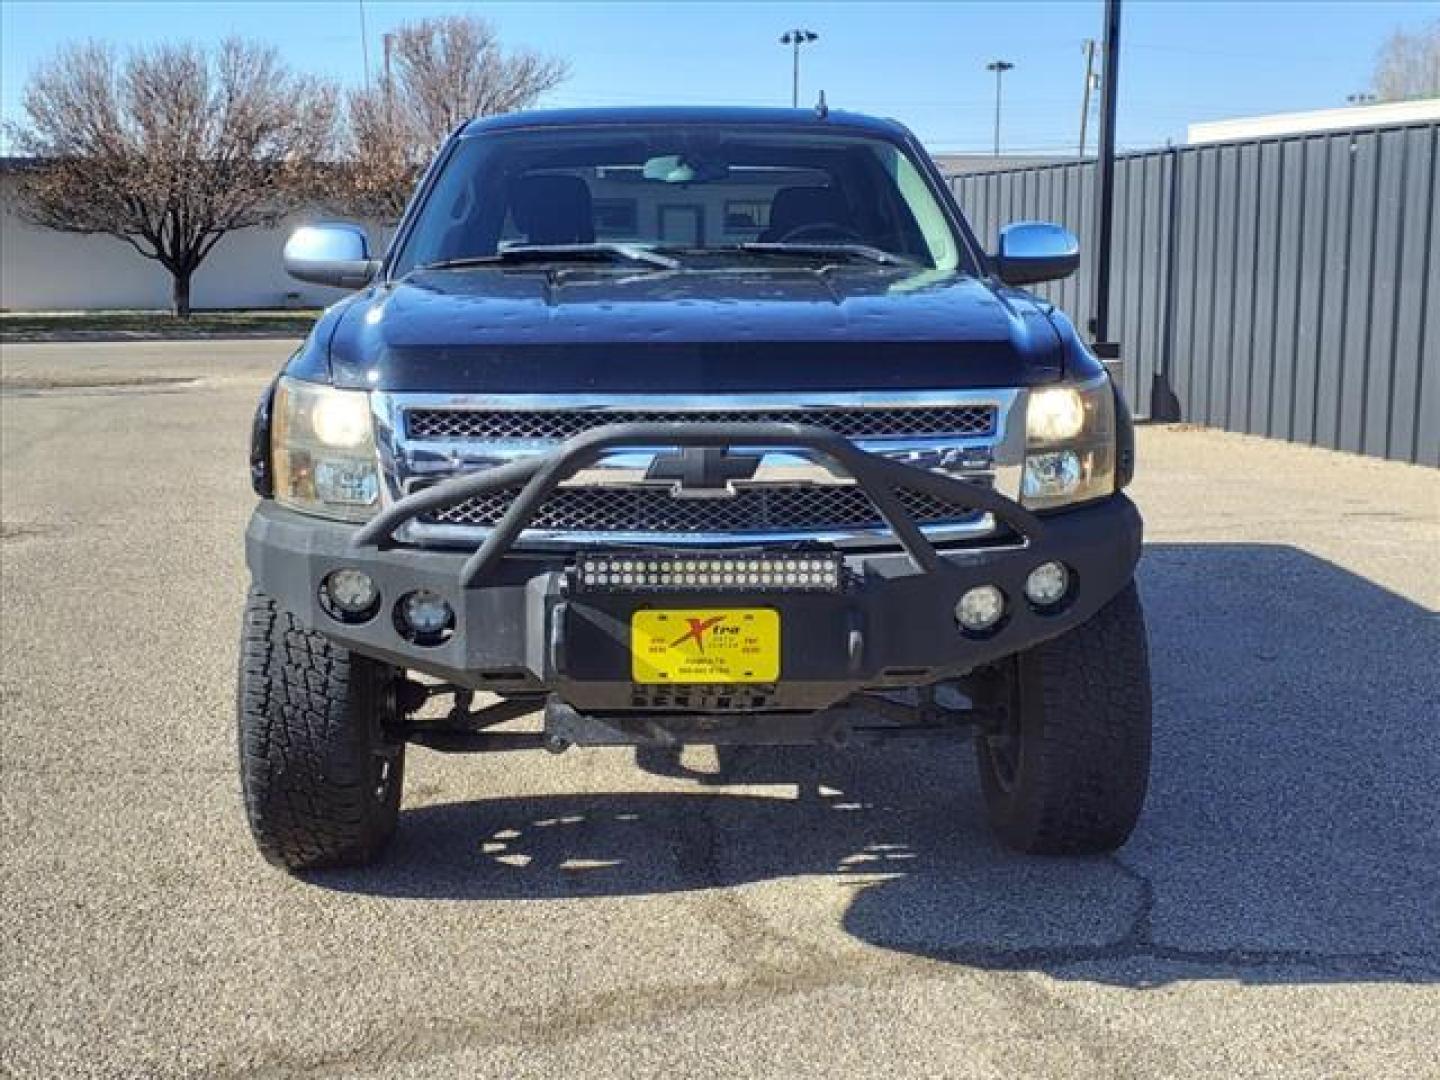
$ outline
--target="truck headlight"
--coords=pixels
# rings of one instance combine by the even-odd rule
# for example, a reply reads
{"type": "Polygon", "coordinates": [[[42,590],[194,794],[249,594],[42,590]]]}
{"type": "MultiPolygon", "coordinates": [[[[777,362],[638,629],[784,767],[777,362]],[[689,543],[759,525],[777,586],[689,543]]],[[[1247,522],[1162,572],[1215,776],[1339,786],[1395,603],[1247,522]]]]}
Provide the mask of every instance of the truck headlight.
{"type": "Polygon", "coordinates": [[[1115,492],[1115,436],[1114,397],[1106,374],[1085,383],[1041,388],[1030,392],[1027,411],[1027,454],[1021,488],[1021,503],[1031,509],[1047,509],[1106,496],[1115,492]]]}
{"type": "Polygon", "coordinates": [[[365,391],[344,390],[285,377],[276,386],[273,427],[274,495],[277,502],[303,512],[345,521],[366,521],[376,513],[379,503],[379,478],[369,397],[365,391]]]}

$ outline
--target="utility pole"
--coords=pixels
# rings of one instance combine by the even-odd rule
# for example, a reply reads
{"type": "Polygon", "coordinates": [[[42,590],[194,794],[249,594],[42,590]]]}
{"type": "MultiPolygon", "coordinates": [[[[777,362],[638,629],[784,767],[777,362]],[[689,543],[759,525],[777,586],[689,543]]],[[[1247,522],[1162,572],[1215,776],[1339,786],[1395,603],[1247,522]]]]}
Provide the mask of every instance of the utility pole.
{"type": "Polygon", "coordinates": [[[798,108],[800,50],[801,44],[808,44],[817,40],[819,35],[813,31],[802,29],[795,29],[786,32],[779,38],[780,44],[792,46],[792,108],[798,108]]]}
{"type": "Polygon", "coordinates": [[[383,90],[387,123],[393,125],[393,87],[391,69],[391,62],[393,34],[388,32],[382,35],[383,53],[383,90]]]}
{"type": "Polygon", "coordinates": [[[1118,348],[1109,341],[1109,308],[1111,277],[1111,244],[1113,218],[1115,132],[1121,21],[1121,0],[1106,0],[1101,91],[1101,108],[1097,170],[1096,234],[1094,240],[1096,256],[1095,299],[1094,317],[1091,321],[1092,336],[1101,359],[1118,359],[1118,348]]]}
{"type": "Polygon", "coordinates": [[[368,45],[368,36],[366,25],[365,0],[358,0],[359,8],[364,82],[367,92],[370,86],[370,75],[368,45]]]}
{"type": "Polygon", "coordinates": [[[994,155],[998,157],[1000,152],[1001,108],[1001,81],[1004,73],[1012,69],[1015,65],[1007,61],[997,59],[987,64],[987,70],[994,71],[996,76],[995,116],[994,129],[994,155]]]}
{"type": "Polygon", "coordinates": [[[1078,156],[1083,159],[1085,152],[1089,109],[1092,89],[1095,83],[1095,76],[1093,71],[1096,47],[1095,39],[1086,39],[1083,44],[1086,57],[1086,64],[1079,134],[1079,145],[1078,156]]]}

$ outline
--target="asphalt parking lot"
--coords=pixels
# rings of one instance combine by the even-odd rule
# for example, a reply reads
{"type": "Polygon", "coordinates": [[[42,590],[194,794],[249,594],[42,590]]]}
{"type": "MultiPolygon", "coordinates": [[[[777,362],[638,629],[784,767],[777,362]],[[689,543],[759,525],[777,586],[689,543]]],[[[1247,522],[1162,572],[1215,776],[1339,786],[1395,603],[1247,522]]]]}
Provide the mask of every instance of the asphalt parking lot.
{"type": "Polygon", "coordinates": [[[1433,1076],[1440,1058],[1440,585],[1440,479],[1433,471],[1212,432],[1144,428],[1136,496],[1149,521],[1141,578],[1152,638],[1157,730],[1151,798],[1136,837],[1113,859],[1035,861],[1001,852],[985,832],[969,747],[657,758],[615,750],[463,758],[412,750],[400,836],[388,862],[370,871],[290,878],[262,862],[245,832],[234,761],[233,698],[248,491],[244,450],[253,399],[292,344],[255,342],[9,345],[3,349],[3,681],[0,685],[0,1073],[19,1076],[859,1076],[1433,1076]]]}

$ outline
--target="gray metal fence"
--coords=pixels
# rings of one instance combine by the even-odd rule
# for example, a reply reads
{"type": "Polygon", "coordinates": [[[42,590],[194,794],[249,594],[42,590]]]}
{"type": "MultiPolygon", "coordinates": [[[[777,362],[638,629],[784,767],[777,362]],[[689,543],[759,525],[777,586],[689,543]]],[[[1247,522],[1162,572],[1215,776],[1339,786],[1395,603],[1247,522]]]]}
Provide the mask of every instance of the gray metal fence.
{"type": "MultiPolygon", "coordinates": [[[[1182,148],[1125,156],[1118,160],[1110,326],[1124,353],[1126,392],[1137,412],[1389,458],[1440,466],[1440,123],[1373,130],[1317,134],[1182,148]]],[[[952,178],[953,189],[980,237],[993,250],[999,226],[1017,219],[1061,221],[1085,242],[1092,232],[1095,165],[1079,162],[952,178]]],[[[1037,288],[1084,328],[1093,305],[1089,259],[1075,278],[1037,288]]]]}

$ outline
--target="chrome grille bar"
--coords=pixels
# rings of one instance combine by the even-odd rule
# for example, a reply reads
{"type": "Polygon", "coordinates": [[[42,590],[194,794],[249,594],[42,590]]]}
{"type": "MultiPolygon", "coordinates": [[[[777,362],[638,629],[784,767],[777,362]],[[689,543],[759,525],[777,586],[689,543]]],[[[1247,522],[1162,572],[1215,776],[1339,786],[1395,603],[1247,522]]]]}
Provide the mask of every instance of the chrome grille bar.
{"type": "MultiPolygon", "coordinates": [[[[550,450],[561,440],[605,424],[639,422],[800,422],[829,428],[870,452],[989,486],[1011,498],[1017,497],[1024,452],[1024,389],[697,395],[649,394],[594,395],[374,393],[372,397],[387,503],[454,476],[487,470],[550,450]]],[[[676,498],[676,485],[649,479],[652,460],[669,449],[629,447],[607,454],[566,481],[534,515],[522,541],[537,547],[599,548],[612,544],[690,546],[817,540],[828,543],[885,542],[889,532],[881,516],[841,468],[808,450],[764,449],[752,478],[735,483],[728,498],[676,498]]],[[[400,540],[472,546],[484,539],[507,508],[512,493],[500,490],[404,525],[400,540]]],[[[990,535],[996,527],[990,515],[918,499],[905,506],[924,534],[941,543],[990,535]]]]}
{"type": "MultiPolygon", "coordinates": [[[[852,528],[869,530],[884,527],[883,516],[858,486],[741,487],[733,498],[706,500],[673,498],[665,488],[562,488],[537,511],[531,526],[548,530],[594,533],[616,532],[778,534],[804,535],[808,531],[852,528]]],[[[516,492],[504,491],[473,498],[430,515],[424,520],[437,524],[488,528],[498,523],[516,492]]],[[[968,509],[958,508],[926,494],[901,490],[899,496],[903,506],[920,525],[974,521],[980,515],[968,509]]]]}
{"type": "MultiPolygon", "coordinates": [[[[817,424],[850,439],[954,436],[963,438],[992,436],[996,430],[996,406],[989,404],[953,404],[921,407],[834,407],[807,409],[706,410],[702,415],[706,422],[761,422],[817,424]]],[[[621,409],[600,412],[545,410],[499,410],[480,408],[416,408],[406,412],[406,433],[412,440],[562,440],[604,424],[635,422],[680,422],[698,419],[696,411],[634,411],[621,409]]]]}

